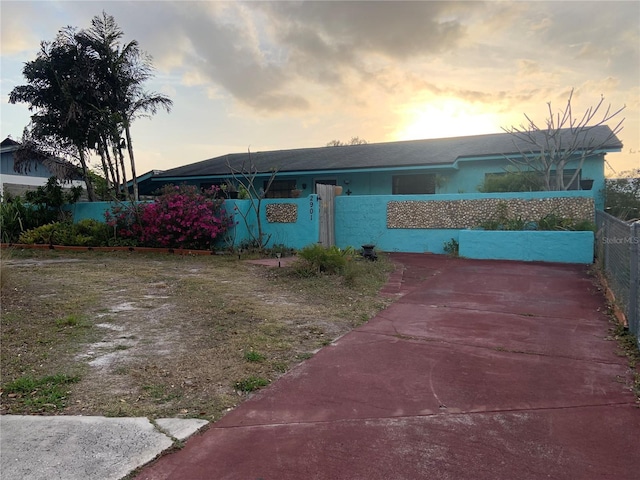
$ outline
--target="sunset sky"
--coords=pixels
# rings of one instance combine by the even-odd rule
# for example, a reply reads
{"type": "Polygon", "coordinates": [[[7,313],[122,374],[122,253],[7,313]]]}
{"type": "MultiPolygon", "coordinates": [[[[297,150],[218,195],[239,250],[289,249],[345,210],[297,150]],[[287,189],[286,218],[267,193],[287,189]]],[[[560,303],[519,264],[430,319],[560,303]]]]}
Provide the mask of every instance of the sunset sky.
{"type": "Polygon", "coordinates": [[[88,29],[92,17],[104,11],[112,16],[125,33],[124,41],[138,40],[141,48],[153,56],[157,76],[146,88],[169,95],[175,104],[171,112],[137,120],[132,129],[138,174],[153,169],[163,170],[229,153],[321,146],[334,139],[345,141],[357,135],[370,143],[412,139],[447,137],[498,132],[524,121],[524,112],[543,125],[550,101],[555,112],[564,107],[570,90],[575,87],[573,110],[581,114],[605,95],[605,106],[624,107],[623,153],[609,155],[608,176],[640,166],[640,1],[492,2],[320,2],[62,1],[30,2],[2,0],[1,5],[1,136],[19,139],[30,118],[26,104],[8,105],[8,92],[24,82],[21,71],[25,62],[35,59],[41,40],[53,40],[58,30],[67,25],[88,29]]]}

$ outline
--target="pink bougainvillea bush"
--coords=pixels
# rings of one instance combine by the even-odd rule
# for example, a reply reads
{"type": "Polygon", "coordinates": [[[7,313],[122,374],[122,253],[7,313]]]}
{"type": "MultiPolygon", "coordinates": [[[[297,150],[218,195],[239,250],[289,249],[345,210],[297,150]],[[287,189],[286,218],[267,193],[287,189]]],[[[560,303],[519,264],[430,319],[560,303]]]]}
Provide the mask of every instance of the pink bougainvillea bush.
{"type": "Polygon", "coordinates": [[[225,212],[222,199],[215,198],[218,192],[217,186],[201,192],[196,186],[177,186],[169,185],[164,187],[160,196],[150,203],[138,205],[137,209],[114,207],[111,213],[106,212],[107,224],[117,229],[117,235],[123,239],[135,239],[138,246],[198,249],[211,249],[215,240],[226,232],[233,224],[231,217],[225,212]]]}

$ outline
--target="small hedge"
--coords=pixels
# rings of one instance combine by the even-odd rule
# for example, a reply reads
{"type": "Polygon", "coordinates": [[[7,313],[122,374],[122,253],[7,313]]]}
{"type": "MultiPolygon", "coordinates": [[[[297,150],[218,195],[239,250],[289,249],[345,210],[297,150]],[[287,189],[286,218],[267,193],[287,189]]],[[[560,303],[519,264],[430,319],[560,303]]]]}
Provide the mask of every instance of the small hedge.
{"type": "Polygon", "coordinates": [[[322,273],[331,274],[342,274],[348,262],[351,261],[355,255],[353,248],[341,249],[335,246],[326,248],[319,244],[313,244],[305,247],[298,252],[298,258],[294,266],[294,271],[301,276],[314,276],[322,273]]]}
{"type": "Polygon", "coordinates": [[[75,224],[71,222],[57,222],[51,223],[34,228],[22,233],[19,238],[19,243],[28,244],[42,244],[57,245],[80,246],[110,246],[112,242],[110,237],[112,237],[111,228],[105,223],[90,219],[85,219],[75,224]]]}

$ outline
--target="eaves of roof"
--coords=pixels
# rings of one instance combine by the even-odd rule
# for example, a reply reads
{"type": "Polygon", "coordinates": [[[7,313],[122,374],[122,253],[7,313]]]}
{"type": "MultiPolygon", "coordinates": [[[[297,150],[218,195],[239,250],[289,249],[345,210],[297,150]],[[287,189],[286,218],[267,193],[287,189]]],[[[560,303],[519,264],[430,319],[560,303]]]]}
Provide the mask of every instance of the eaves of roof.
{"type": "MultiPolygon", "coordinates": [[[[326,170],[327,169],[317,170],[278,170],[278,174],[282,175],[284,174],[292,176],[309,175],[321,174],[322,175],[378,172],[412,171],[430,169],[447,169],[458,168],[453,164],[445,164],[418,165],[395,167],[361,168],[349,168],[326,170]]],[[[170,177],[165,175],[152,177],[152,181],[161,181],[165,182],[169,180],[177,180],[186,181],[207,178],[227,178],[232,174],[228,171],[223,173],[205,175],[175,176],[170,177]]],[[[271,175],[271,172],[258,172],[255,177],[267,177],[271,175]]]]}

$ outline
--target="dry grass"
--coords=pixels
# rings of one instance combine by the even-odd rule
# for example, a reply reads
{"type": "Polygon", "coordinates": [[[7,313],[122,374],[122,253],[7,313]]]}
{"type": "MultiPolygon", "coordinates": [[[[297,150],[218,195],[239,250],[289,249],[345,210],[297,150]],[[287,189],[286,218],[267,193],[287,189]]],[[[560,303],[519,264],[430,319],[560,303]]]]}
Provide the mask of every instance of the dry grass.
{"type": "Polygon", "coordinates": [[[147,417],[180,416],[216,419],[243,400],[252,387],[275,379],[317,350],[371,317],[389,302],[377,294],[392,266],[387,262],[354,262],[348,276],[294,277],[288,268],[269,268],[238,261],[236,257],[199,257],[121,253],[34,251],[2,252],[2,388],[27,377],[35,380],[59,374],[81,379],[69,385],[62,406],[27,401],[39,392],[2,394],[1,413],[50,413],[147,417]]]}

